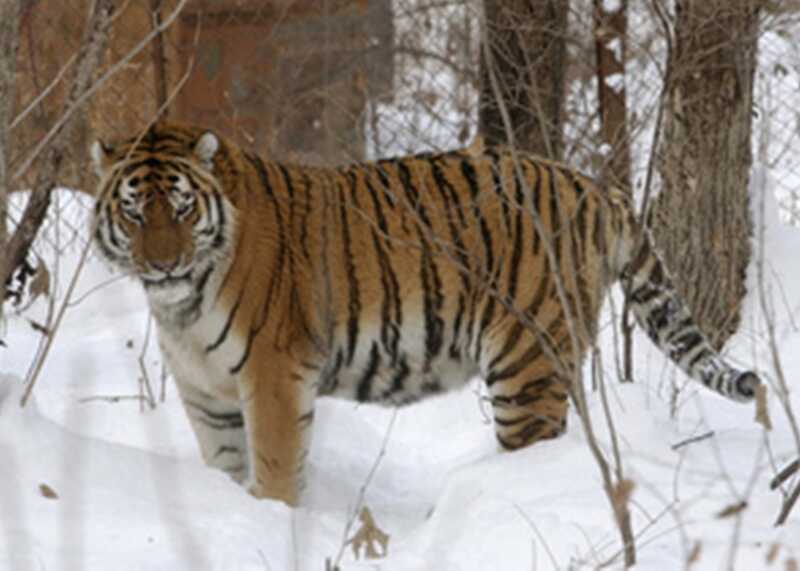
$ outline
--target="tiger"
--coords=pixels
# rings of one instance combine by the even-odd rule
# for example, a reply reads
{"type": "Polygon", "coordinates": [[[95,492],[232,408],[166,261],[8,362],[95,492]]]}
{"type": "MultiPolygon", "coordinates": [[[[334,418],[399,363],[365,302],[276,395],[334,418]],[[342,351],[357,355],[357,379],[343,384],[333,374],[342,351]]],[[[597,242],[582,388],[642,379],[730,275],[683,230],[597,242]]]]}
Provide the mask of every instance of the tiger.
{"type": "Polygon", "coordinates": [[[610,286],[619,281],[634,317],[656,346],[691,379],[736,402],[751,401],[761,380],[755,372],[734,368],[713,349],[677,293],[627,192],[602,183],[562,164],[509,148],[484,148],[413,155],[333,167],[308,166],[266,160],[209,128],[160,120],[139,136],[108,144],[96,140],[90,154],[99,180],[92,222],[92,239],[102,259],[141,283],[157,329],[160,349],[207,464],[224,471],[253,495],[296,505],[302,492],[317,397],[324,395],[399,406],[464,386],[472,377],[482,377],[493,418],[494,432],[502,449],[516,450],[563,434],[583,356],[596,337],[601,305],[610,286]]]}

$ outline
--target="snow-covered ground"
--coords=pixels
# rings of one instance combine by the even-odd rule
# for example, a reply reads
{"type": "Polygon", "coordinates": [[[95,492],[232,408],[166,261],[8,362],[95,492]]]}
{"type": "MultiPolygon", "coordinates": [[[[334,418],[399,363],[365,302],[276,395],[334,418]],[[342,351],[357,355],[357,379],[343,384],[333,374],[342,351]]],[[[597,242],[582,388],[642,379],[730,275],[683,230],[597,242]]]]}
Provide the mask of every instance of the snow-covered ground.
{"type": "MultiPolygon", "coordinates": [[[[90,261],[77,285],[76,304],[68,310],[27,408],[19,407],[22,383],[41,336],[24,318],[12,318],[1,336],[9,347],[0,348],[0,479],[0,570],[221,570],[324,571],[326,558],[336,559],[361,488],[378,526],[390,536],[387,558],[357,561],[348,546],[341,559],[341,571],[362,569],[451,571],[589,569],[611,560],[611,568],[621,568],[619,537],[585,436],[574,414],[566,437],[514,453],[499,452],[476,387],[394,411],[327,399],[320,400],[314,431],[309,486],[301,508],[292,510],[277,502],[254,500],[222,474],[202,465],[190,428],[170,381],[166,386],[166,399],[153,410],[140,410],[139,401],[91,398],[137,395],[141,355],[147,332],[146,304],[136,284],[122,279],[96,289],[111,277],[101,265],[90,261]]],[[[767,553],[779,546],[773,568],[783,569],[787,560],[800,557],[800,505],[783,528],[772,527],[783,498],[767,484],[777,471],[799,455],[792,433],[773,392],[770,401],[774,430],[768,434],[753,420],[754,408],[731,403],[691,386],[683,389],[675,417],[670,416],[669,389],[677,373],[642,337],[636,344],[636,384],[616,384],[611,328],[606,326],[601,344],[626,477],[636,484],[631,502],[640,570],[767,569],[767,553]],[[711,431],[714,436],[673,450],[671,445],[711,431]],[[722,510],[748,502],[736,516],[720,517],[722,510]]],[[[800,376],[800,263],[800,232],[778,224],[775,200],[768,199],[765,262],[778,323],[778,346],[789,382],[800,376]]],[[[753,295],[742,332],[727,350],[738,363],[757,366],[767,380],[775,378],[753,295]]],[[[589,393],[594,423],[605,452],[612,450],[599,397],[589,393]]],[[[143,362],[157,394],[160,389],[160,359],[151,337],[143,362]]],[[[60,293],[79,252],[73,250],[62,263],[60,293]]],[[[39,302],[26,316],[40,319],[47,304],[39,302]]],[[[757,169],[753,185],[760,188],[765,172],[757,169]]]]}

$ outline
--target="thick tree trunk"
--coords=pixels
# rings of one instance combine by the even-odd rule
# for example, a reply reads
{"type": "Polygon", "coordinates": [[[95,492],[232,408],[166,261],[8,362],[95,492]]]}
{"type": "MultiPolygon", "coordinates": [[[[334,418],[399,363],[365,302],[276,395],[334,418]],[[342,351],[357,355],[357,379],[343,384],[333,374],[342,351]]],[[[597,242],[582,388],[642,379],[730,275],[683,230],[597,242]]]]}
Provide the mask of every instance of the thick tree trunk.
{"type": "Polygon", "coordinates": [[[631,167],[630,152],[626,116],[627,112],[626,101],[625,76],[627,23],[627,0],[619,0],[615,5],[601,0],[594,0],[594,31],[599,109],[601,120],[601,132],[603,143],[608,148],[604,151],[605,161],[602,178],[611,184],[623,188],[630,188],[631,167]]]}
{"type": "Polygon", "coordinates": [[[745,294],[745,276],[751,253],[752,221],[749,208],[748,183],[752,157],[750,143],[754,75],[761,0],[677,0],[674,49],[659,168],[664,187],[653,206],[652,226],[656,241],[674,277],[678,289],[688,302],[695,318],[718,349],[739,326],[741,302],[745,294]]]}
{"type": "Polygon", "coordinates": [[[479,117],[479,131],[488,145],[513,143],[519,148],[556,159],[561,157],[563,147],[561,114],[564,92],[565,50],[568,0],[484,0],[485,18],[485,38],[488,43],[481,52],[481,86],[479,117]],[[508,111],[511,127],[510,135],[502,118],[501,105],[508,111]],[[497,82],[490,81],[490,72],[496,78],[497,82]]]}
{"type": "MultiPolygon", "coordinates": [[[[14,109],[18,36],[19,0],[0,0],[0,252],[4,251],[7,238],[7,198],[9,194],[10,176],[7,169],[10,156],[7,133],[14,109]]],[[[0,320],[2,316],[2,302],[5,298],[5,280],[0,278],[0,320]]],[[[5,257],[0,254],[0,276],[5,276],[5,257]]]]}

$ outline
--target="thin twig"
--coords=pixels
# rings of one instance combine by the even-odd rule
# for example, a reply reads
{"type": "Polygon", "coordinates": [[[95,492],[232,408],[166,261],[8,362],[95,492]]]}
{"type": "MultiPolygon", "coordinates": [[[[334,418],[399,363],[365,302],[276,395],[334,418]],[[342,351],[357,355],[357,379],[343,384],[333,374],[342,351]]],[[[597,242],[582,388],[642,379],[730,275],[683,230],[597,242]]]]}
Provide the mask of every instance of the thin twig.
{"type": "Polygon", "coordinates": [[[143,405],[146,403],[152,411],[155,408],[156,404],[155,398],[150,380],[149,374],[145,362],[145,357],[148,350],[152,327],[152,315],[148,313],[144,342],[137,360],[140,369],[139,386],[141,400],[140,403],[143,412],[143,405]]]}
{"type": "Polygon", "coordinates": [[[672,445],[671,448],[673,450],[677,450],[687,445],[708,439],[714,436],[715,432],[712,430],[700,435],[688,438],[684,440],[672,445]]]}
{"type": "Polygon", "coordinates": [[[100,401],[113,403],[117,403],[126,400],[133,400],[140,401],[145,398],[141,395],[97,395],[95,396],[85,397],[78,400],[79,403],[86,403],[100,401]]]}
{"type": "Polygon", "coordinates": [[[393,411],[388,425],[378,454],[364,482],[360,488],[353,511],[346,524],[343,534],[343,539],[338,553],[333,563],[333,569],[337,569],[340,563],[348,543],[348,538],[353,525],[363,506],[366,492],[379,466],[385,455],[388,444],[398,414],[398,410],[396,407],[393,411]]]}

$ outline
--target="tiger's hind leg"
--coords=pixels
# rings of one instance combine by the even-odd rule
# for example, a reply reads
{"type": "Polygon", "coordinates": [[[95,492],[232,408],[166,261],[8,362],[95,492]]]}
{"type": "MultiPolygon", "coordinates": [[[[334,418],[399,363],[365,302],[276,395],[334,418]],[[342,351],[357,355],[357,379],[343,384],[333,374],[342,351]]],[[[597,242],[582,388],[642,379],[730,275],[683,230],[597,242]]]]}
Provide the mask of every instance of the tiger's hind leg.
{"type": "Polygon", "coordinates": [[[512,450],[533,444],[542,440],[556,438],[566,431],[570,377],[553,365],[540,349],[539,344],[535,342],[514,358],[501,359],[485,376],[491,397],[497,439],[504,448],[512,450]]]}

